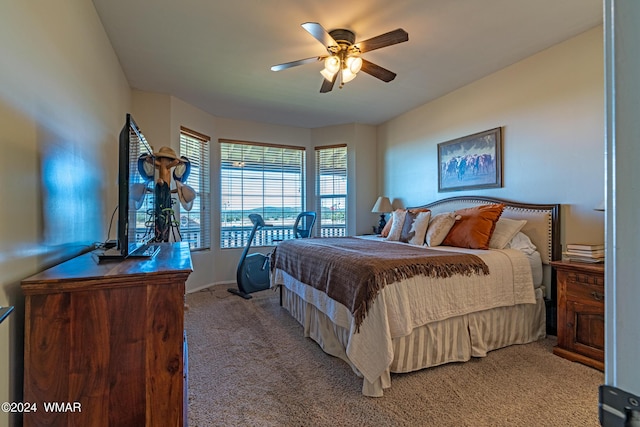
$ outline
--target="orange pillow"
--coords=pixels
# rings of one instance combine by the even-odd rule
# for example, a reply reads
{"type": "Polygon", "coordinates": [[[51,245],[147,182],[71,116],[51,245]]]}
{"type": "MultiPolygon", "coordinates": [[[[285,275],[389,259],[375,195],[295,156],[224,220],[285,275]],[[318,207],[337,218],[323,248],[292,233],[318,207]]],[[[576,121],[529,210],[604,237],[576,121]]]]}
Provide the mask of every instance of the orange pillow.
{"type": "MultiPolygon", "coordinates": [[[[381,237],[388,237],[390,231],[392,226],[393,220],[393,214],[391,214],[389,220],[386,224],[381,233],[381,237]]],[[[425,212],[430,212],[430,210],[425,208],[416,208],[414,209],[408,209],[409,212],[416,214],[416,213],[425,212]]],[[[404,210],[402,209],[395,209],[398,210],[404,210]]]]}
{"type": "Polygon", "coordinates": [[[493,204],[463,209],[455,211],[455,214],[461,216],[460,220],[456,221],[442,243],[442,245],[476,249],[487,249],[496,224],[502,213],[504,208],[504,204],[493,204]]]}

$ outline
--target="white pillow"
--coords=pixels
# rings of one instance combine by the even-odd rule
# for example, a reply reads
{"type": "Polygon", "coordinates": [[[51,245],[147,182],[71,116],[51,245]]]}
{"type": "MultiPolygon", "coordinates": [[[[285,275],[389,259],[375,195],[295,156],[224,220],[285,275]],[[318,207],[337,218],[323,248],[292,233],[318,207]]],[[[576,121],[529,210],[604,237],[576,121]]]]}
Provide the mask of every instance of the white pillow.
{"type": "Polygon", "coordinates": [[[431,213],[430,211],[424,212],[414,212],[408,211],[405,216],[404,222],[399,240],[409,244],[422,246],[425,242],[425,237],[428,226],[431,213]]]}
{"type": "Polygon", "coordinates": [[[506,248],[516,249],[522,251],[528,255],[532,255],[537,249],[535,245],[531,241],[529,237],[525,234],[519,231],[511,240],[507,245],[506,248]]]}
{"type": "Polygon", "coordinates": [[[425,241],[428,246],[439,246],[447,235],[457,219],[461,219],[459,215],[457,216],[452,212],[445,213],[441,213],[433,216],[430,220],[426,235],[425,241]]]}
{"type": "Polygon", "coordinates": [[[396,209],[392,214],[392,223],[391,228],[388,235],[386,239],[392,241],[399,241],[405,220],[406,215],[407,211],[403,209],[396,209]]]}
{"type": "Polygon", "coordinates": [[[500,217],[496,224],[488,246],[494,249],[504,249],[512,239],[524,226],[528,222],[525,220],[516,220],[500,217]]]}

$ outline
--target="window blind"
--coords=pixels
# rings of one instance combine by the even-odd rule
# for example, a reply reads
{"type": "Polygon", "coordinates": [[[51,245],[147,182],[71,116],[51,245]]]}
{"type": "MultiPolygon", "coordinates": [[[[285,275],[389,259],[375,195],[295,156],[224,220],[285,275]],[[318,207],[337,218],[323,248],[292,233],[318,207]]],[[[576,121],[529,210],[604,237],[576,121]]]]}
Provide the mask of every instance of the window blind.
{"type": "Polygon", "coordinates": [[[211,245],[211,219],[210,206],[211,202],[210,183],[210,137],[181,126],[180,131],[180,155],[188,158],[191,164],[189,176],[184,183],[192,187],[197,194],[190,212],[180,208],[180,229],[183,241],[188,241],[191,250],[200,250],[209,249],[211,245]]]}
{"type": "Polygon", "coordinates": [[[315,147],[316,167],[316,210],[320,227],[316,227],[316,233],[323,237],[346,236],[347,200],[347,145],[333,145],[331,146],[315,147]]]}
{"type": "Polygon", "coordinates": [[[253,244],[257,246],[272,245],[273,241],[288,238],[297,215],[304,209],[305,193],[305,149],[301,147],[245,141],[219,140],[221,164],[221,248],[245,247],[253,225],[247,216],[252,213],[259,213],[271,227],[261,230],[253,244]]]}

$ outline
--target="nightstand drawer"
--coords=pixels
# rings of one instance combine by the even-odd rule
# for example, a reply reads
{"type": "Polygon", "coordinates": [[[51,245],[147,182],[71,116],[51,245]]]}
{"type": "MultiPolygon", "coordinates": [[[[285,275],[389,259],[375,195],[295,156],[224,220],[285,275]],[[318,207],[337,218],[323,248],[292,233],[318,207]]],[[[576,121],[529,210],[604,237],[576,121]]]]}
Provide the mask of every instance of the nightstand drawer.
{"type": "Polygon", "coordinates": [[[595,275],[591,273],[587,274],[588,273],[574,272],[565,272],[567,283],[577,284],[582,285],[590,285],[595,286],[604,287],[604,277],[600,275],[595,275]]]}
{"type": "Polygon", "coordinates": [[[599,277],[590,276],[590,277],[577,273],[568,273],[566,280],[566,295],[569,300],[578,301],[583,303],[600,304],[604,304],[604,283],[592,283],[595,282],[600,282],[604,280],[599,277]],[[585,280],[583,279],[589,279],[591,283],[585,280]]]}

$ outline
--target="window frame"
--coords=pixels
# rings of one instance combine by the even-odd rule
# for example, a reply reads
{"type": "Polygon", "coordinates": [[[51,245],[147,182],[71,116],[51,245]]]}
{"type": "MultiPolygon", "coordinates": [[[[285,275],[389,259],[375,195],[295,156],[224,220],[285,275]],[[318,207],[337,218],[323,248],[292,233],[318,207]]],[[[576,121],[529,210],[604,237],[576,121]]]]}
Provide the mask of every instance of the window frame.
{"type": "Polygon", "coordinates": [[[219,245],[220,249],[235,249],[245,247],[251,230],[253,226],[248,219],[249,213],[259,213],[270,227],[264,228],[256,234],[253,246],[273,246],[277,241],[292,238],[293,222],[299,213],[305,210],[307,174],[306,157],[307,148],[303,146],[225,139],[219,139],[220,153],[220,238],[219,245]],[[282,185],[280,193],[274,192],[278,184],[282,185]]]}
{"type": "MultiPolygon", "coordinates": [[[[341,237],[347,235],[348,219],[348,148],[347,144],[333,144],[335,145],[319,146],[314,147],[315,155],[315,200],[317,219],[314,235],[321,237],[341,237]],[[323,193],[323,188],[326,184],[323,180],[323,170],[330,170],[329,164],[324,166],[319,163],[322,161],[322,154],[329,150],[333,150],[331,157],[335,159],[337,150],[344,151],[340,156],[344,156],[344,164],[343,171],[338,174],[332,174],[331,182],[333,190],[340,186],[344,186],[344,192],[335,192],[323,193]],[[330,200],[342,199],[344,203],[344,208],[343,213],[344,219],[343,224],[337,224],[329,225],[323,224],[323,201],[330,200]],[[336,178],[344,180],[343,184],[337,182],[336,178]]],[[[334,169],[338,169],[334,163],[334,169]]]]}
{"type": "MultiPolygon", "coordinates": [[[[198,251],[211,250],[211,199],[210,178],[211,174],[210,161],[210,137],[186,127],[180,125],[180,136],[179,149],[180,155],[188,158],[191,163],[191,171],[185,184],[190,185],[196,192],[196,199],[193,206],[198,206],[199,210],[197,212],[199,228],[199,240],[197,237],[196,244],[188,243],[192,252],[198,251]],[[196,155],[191,155],[192,152],[199,153],[196,155]],[[198,239],[201,244],[197,244],[198,239]]],[[[179,216],[181,235],[184,241],[183,219],[185,216],[188,224],[195,220],[193,211],[186,211],[180,205],[179,212],[179,216]]]]}

